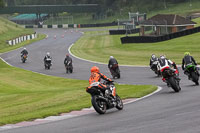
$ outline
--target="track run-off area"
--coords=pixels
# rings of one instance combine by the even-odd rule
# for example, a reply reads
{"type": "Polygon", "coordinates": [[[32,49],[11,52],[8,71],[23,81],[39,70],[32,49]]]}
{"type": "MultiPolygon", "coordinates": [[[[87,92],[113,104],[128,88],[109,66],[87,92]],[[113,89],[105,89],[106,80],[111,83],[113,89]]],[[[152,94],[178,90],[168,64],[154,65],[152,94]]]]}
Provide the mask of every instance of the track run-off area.
{"type": "MultiPolygon", "coordinates": [[[[114,81],[123,84],[150,84],[159,86],[163,88],[161,91],[148,98],[132,103],[125,105],[123,110],[119,111],[115,109],[109,110],[104,115],[100,115],[95,112],[75,117],[47,123],[6,130],[0,130],[0,132],[11,133],[64,133],[117,133],[174,133],[195,133],[200,132],[200,104],[199,99],[200,91],[200,87],[195,85],[190,81],[187,78],[179,68],[181,81],[180,85],[183,90],[179,93],[175,93],[172,89],[167,87],[165,83],[162,82],[161,78],[155,76],[155,74],[147,67],[120,66],[121,74],[121,78],[114,81]]],[[[45,39],[31,44],[26,47],[29,52],[29,56],[27,61],[25,64],[21,63],[20,56],[21,49],[19,49],[0,55],[1,58],[11,65],[17,67],[43,74],[75,79],[88,80],[90,73],[90,68],[95,65],[99,67],[101,72],[110,77],[111,76],[106,64],[99,64],[76,58],[72,56],[74,69],[74,73],[70,74],[66,74],[63,62],[66,54],[70,46],[78,40],[82,35],[84,31],[78,30],[54,29],[36,29],[36,33],[43,33],[49,36],[45,39]],[[53,66],[49,71],[44,69],[43,59],[47,51],[51,53],[53,66]]]]}

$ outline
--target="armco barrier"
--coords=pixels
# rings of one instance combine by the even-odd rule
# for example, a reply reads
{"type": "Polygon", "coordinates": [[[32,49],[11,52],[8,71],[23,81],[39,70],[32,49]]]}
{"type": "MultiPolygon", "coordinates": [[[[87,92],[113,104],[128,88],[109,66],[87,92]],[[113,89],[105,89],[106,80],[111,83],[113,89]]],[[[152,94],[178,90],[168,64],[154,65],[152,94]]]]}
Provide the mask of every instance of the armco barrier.
{"type": "Polygon", "coordinates": [[[14,39],[9,40],[6,42],[10,45],[15,45],[24,41],[33,39],[37,38],[37,34],[35,32],[34,34],[26,35],[21,36],[14,39]]]}
{"type": "Polygon", "coordinates": [[[106,23],[92,24],[80,24],[79,27],[82,28],[96,27],[102,27],[111,26],[115,26],[119,23],[115,22],[111,22],[113,23],[106,23]]]}
{"type": "Polygon", "coordinates": [[[119,35],[128,34],[132,34],[139,33],[140,29],[141,28],[135,28],[137,29],[128,30],[126,31],[125,29],[113,30],[109,30],[110,35],[119,35]]]}
{"type": "Polygon", "coordinates": [[[152,43],[164,41],[180,37],[196,33],[200,32],[200,27],[196,27],[196,28],[185,30],[182,31],[169,34],[160,36],[129,36],[123,37],[121,38],[121,42],[122,44],[129,43],[152,43]]]}
{"type": "Polygon", "coordinates": [[[23,27],[28,28],[84,28],[95,27],[99,27],[112,26],[116,26],[117,24],[117,22],[113,22],[111,23],[107,23],[93,24],[69,24],[55,25],[26,25],[23,27]]]}

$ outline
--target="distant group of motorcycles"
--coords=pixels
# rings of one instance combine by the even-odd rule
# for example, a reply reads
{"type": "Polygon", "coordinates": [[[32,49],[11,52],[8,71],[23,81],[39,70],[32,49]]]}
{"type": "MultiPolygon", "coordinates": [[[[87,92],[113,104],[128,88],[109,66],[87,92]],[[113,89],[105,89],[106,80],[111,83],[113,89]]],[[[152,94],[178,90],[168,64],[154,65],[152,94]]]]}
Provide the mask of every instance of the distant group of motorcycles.
{"type": "MultiPolygon", "coordinates": [[[[180,84],[179,71],[175,63],[169,60],[163,55],[158,58],[153,54],[152,55],[150,61],[150,68],[158,77],[161,76],[162,76],[162,80],[167,83],[167,86],[172,88],[175,92],[179,92],[181,89],[180,84]]],[[[188,76],[188,79],[194,82],[196,84],[194,85],[199,85],[199,69],[196,62],[192,56],[191,57],[189,52],[185,52],[184,55],[184,57],[182,61],[182,69],[184,70],[184,74],[188,76]]]]}
{"type": "MultiPolygon", "coordinates": [[[[73,72],[73,68],[71,56],[70,58],[68,53],[67,55],[66,53],[66,59],[65,57],[64,64],[66,69],[66,73],[71,73],[73,72]]],[[[51,68],[52,64],[52,59],[49,52],[47,52],[46,56],[44,58],[44,66],[46,70],[49,70],[51,68]]],[[[21,59],[22,63],[25,63],[28,58],[28,52],[26,48],[24,48],[21,53],[21,59]]]]}

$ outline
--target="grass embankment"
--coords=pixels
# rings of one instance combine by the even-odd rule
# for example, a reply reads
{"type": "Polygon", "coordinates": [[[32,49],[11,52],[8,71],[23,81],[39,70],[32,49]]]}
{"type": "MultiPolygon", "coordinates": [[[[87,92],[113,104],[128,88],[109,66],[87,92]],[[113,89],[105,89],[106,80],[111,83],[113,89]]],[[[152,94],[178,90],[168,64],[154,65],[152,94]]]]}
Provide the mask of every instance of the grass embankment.
{"type": "Polygon", "coordinates": [[[100,19],[96,20],[92,19],[92,13],[90,14],[68,14],[69,16],[73,16],[73,22],[72,22],[71,18],[70,20],[64,18],[68,16],[66,15],[60,14],[60,17],[64,17],[63,19],[61,18],[59,19],[55,17],[56,18],[50,18],[44,22],[46,23],[44,24],[59,24],[66,23],[68,24],[69,22],[73,23],[78,24],[82,24],[99,23],[103,23],[117,21],[117,19],[129,19],[128,12],[135,12],[139,11],[142,13],[147,13],[147,17],[151,17],[157,14],[178,14],[183,16],[187,16],[189,14],[193,12],[199,12],[200,10],[200,1],[196,0],[191,0],[191,3],[189,0],[187,1],[182,3],[174,4],[169,4],[169,2],[167,2],[167,8],[161,7],[160,7],[157,9],[152,10],[148,10],[149,6],[151,7],[153,5],[147,4],[144,5],[143,2],[138,2],[138,3],[133,5],[128,8],[129,7],[125,7],[121,10],[121,14],[120,15],[120,11],[114,11],[114,15],[109,17],[103,18],[105,19],[100,19]],[[191,6],[189,5],[191,4],[191,6]]]}
{"type": "Polygon", "coordinates": [[[140,43],[126,44],[122,45],[120,39],[123,36],[117,35],[110,35],[106,34],[106,31],[97,31],[95,32],[86,32],[84,36],[76,42],[74,46],[71,49],[72,53],[79,57],[94,61],[102,62],[104,63],[108,63],[109,57],[111,55],[115,57],[119,62],[119,64],[134,65],[147,65],[149,64],[149,60],[152,53],[156,54],[158,56],[162,54],[164,54],[170,59],[174,61],[179,64],[181,64],[184,52],[189,51],[194,58],[195,58],[197,62],[200,62],[200,56],[199,52],[200,46],[200,33],[198,33],[178,38],[167,41],[156,43],[140,43]]]}
{"type": "Polygon", "coordinates": [[[8,46],[10,45],[5,42],[8,40],[13,39],[22,35],[25,35],[34,33],[34,31],[30,29],[27,29],[23,28],[16,24],[12,22],[7,20],[0,17],[0,53],[1,53],[11,50],[21,47],[27,44],[29,44],[35,41],[41,40],[41,39],[45,38],[45,35],[43,35],[39,34],[37,39],[35,39],[28,41],[23,42],[19,44],[12,46],[8,46]]]}
{"type": "MultiPolygon", "coordinates": [[[[41,118],[52,115],[57,115],[62,112],[68,112],[74,110],[79,110],[83,108],[91,106],[90,100],[90,96],[85,92],[85,89],[88,85],[88,81],[68,79],[50,76],[41,75],[36,73],[9,66],[0,60],[0,125],[19,122],[21,121],[32,120],[36,118],[41,118]]],[[[32,33],[34,31],[21,28],[14,24],[10,22],[0,18],[0,52],[4,52],[21,46],[30,43],[34,40],[13,46],[9,46],[5,42],[9,39],[14,38],[20,35],[32,33]]],[[[156,90],[156,86],[146,85],[136,85],[138,86],[130,85],[117,85],[118,89],[118,94],[123,98],[128,98],[132,97],[134,98],[141,97],[152,92],[152,91],[156,90]]]]}
{"type": "MultiPolygon", "coordinates": [[[[57,77],[49,76],[42,75],[28,71],[17,68],[11,67],[7,65],[0,60],[0,125],[8,124],[9,123],[14,123],[27,120],[31,120],[37,118],[41,118],[52,115],[57,115],[62,112],[68,112],[74,110],[80,110],[81,108],[90,107],[91,105],[90,100],[90,96],[85,91],[85,89],[88,85],[88,81],[61,78],[57,77]]],[[[141,97],[152,92],[152,91],[156,90],[156,86],[146,85],[117,85],[117,91],[119,95],[123,98],[131,98],[141,97]]]]}

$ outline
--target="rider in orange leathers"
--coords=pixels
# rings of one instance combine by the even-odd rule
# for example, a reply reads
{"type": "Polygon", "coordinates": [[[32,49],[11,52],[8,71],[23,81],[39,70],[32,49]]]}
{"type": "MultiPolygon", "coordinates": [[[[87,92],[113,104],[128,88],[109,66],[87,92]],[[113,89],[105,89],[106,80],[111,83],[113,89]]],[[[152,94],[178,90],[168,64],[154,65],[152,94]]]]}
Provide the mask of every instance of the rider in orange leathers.
{"type": "MultiPolygon", "coordinates": [[[[95,66],[94,65],[91,69],[91,74],[89,79],[89,83],[90,85],[95,82],[100,82],[101,79],[103,79],[107,81],[113,81],[111,79],[107,78],[104,74],[100,73],[99,68],[95,66]]],[[[101,83],[97,86],[104,91],[107,89],[111,90],[110,89],[110,87],[105,85],[101,83]]]]}

